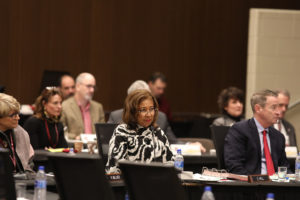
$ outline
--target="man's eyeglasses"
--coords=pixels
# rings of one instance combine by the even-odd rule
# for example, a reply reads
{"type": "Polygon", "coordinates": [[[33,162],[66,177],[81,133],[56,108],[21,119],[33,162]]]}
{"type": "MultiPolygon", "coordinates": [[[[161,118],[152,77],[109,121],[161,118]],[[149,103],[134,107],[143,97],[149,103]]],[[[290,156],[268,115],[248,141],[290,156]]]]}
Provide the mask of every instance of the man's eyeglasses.
{"type": "Polygon", "coordinates": [[[146,109],[139,109],[138,112],[143,115],[146,115],[147,113],[154,114],[155,111],[157,111],[157,109],[153,107],[148,110],[146,109]]]}
{"type": "Polygon", "coordinates": [[[92,87],[95,91],[97,88],[97,86],[96,85],[86,84],[88,85],[84,84],[83,85],[89,89],[92,89],[92,87]]]}

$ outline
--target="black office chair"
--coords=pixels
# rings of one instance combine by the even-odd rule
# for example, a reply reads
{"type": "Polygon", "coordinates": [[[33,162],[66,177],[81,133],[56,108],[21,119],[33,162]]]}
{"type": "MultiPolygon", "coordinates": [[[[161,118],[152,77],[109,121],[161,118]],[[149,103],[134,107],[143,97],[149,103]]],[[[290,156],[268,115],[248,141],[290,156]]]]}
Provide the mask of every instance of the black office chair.
{"type": "Polygon", "coordinates": [[[59,86],[60,77],[64,75],[70,75],[70,73],[66,71],[47,70],[44,70],[42,77],[41,84],[40,92],[43,91],[44,88],[48,86],[55,86],[55,87],[59,86]]]}
{"type": "Polygon", "coordinates": [[[187,198],[176,171],[173,165],[164,165],[161,163],[153,163],[149,164],[125,161],[119,161],[119,165],[121,170],[127,186],[129,190],[129,200],[134,200],[186,200],[187,198]]]}
{"type": "Polygon", "coordinates": [[[224,156],[224,146],[225,138],[230,127],[228,126],[217,126],[211,125],[210,127],[212,135],[212,138],[214,142],[214,145],[216,149],[217,158],[218,162],[218,168],[221,169],[225,169],[224,156]]]}
{"type": "MultiPolygon", "coordinates": [[[[105,158],[107,157],[109,141],[110,141],[111,137],[113,134],[114,130],[117,126],[119,124],[107,123],[95,123],[96,137],[97,135],[98,151],[99,153],[102,158],[105,158]]],[[[106,161],[105,159],[103,160],[106,161]]]]}
{"type": "Polygon", "coordinates": [[[9,151],[5,149],[0,148],[0,199],[13,200],[17,199],[16,198],[15,183],[14,181],[12,169],[10,165],[9,151]]]}
{"type": "Polygon", "coordinates": [[[114,198],[112,190],[108,181],[105,174],[104,166],[101,159],[100,159],[99,155],[81,154],[72,155],[68,154],[60,153],[58,154],[49,154],[48,156],[50,164],[52,164],[54,171],[57,186],[60,197],[60,199],[65,200],[80,200],[84,199],[95,200],[113,200],[114,198]]]}

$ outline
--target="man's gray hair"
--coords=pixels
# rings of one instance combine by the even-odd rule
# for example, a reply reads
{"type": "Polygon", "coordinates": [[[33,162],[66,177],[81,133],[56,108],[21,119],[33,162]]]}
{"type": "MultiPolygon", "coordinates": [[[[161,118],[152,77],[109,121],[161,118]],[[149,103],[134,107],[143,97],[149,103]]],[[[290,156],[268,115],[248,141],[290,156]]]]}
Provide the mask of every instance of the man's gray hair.
{"type": "Polygon", "coordinates": [[[276,95],[282,94],[290,99],[290,92],[286,89],[278,89],[274,91],[278,94],[276,95]]]}
{"type": "Polygon", "coordinates": [[[129,94],[134,91],[140,89],[144,89],[150,92],[150,89],[148,85],[145,81],[141,80],[136,80],[138,81],[133,82],[130,86],[127,91],[127,94],[129,94]]]}
{"type": "Polygon", "coordinates": [[[266,100],[268,96],[272,96],[276,97],[278,96],[276,92],[275,92],[271,90],[268,89],[264,90],[254,93],[251,98],[251,107],[254,114],[255,112],[255,105],[257,104],[264,108],[265,104],[266,104],[266,100]]]}
{"type": "Polygon", "coordinates": [[[92,74],[87,72],[82,72],[84,73],[81,73],[77,76],[76,81],[76,83],[83,83],[84,79],[86,79],[88,77],[93,77],[95,80],[95,78],[92,74]]]}

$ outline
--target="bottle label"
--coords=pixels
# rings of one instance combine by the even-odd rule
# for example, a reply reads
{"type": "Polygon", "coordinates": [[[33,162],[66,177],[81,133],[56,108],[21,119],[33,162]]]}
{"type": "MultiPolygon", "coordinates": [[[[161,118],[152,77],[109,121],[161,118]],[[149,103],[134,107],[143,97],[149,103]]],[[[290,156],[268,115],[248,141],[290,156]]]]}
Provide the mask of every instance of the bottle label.
{"type": "Polygon", "coordinates": [[[184,164],[184,162],[182,161],[175,161],[174,164],[175,168],[180,169],[178,170],[183,170],[184,164]]]}
{"type": "Polygon", "coordinates": [[[35,188],[41,189],[45,189],[46,188],[46,184],[47,185],[45,180],[36,180],[35,183],[35,188]]]}
{"type": "Polygon", "coordinates": [[[296,162],[295,165],[295,169],[300,169],[300,162],[296,162]]]}

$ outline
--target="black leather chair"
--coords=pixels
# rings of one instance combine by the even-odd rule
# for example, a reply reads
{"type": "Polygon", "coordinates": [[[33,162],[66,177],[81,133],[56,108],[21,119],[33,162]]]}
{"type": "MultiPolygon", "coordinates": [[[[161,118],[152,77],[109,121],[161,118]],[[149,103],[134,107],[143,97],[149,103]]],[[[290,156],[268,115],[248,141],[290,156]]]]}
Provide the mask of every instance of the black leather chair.
{"type": "Polygon", "coordinates": [[[217,126],[211,125],[210,127],[212,135],[212,137],[216,150],[217,157],[218,163],[218,168],[221,169],[227,169],[225,168],[224,157],[224,146],[225,138],[230,127],[228,126],[217,126]]]}
{"type": "Polygon", "coordinates": [[[55,87],[59,86],[60,82],[60,77],[64,75],[70,75],[70,73],[66,71],[47,70],[44,70],[42,77],[40,92],[43,91],[44,88],[48,86],[55,86],[55,87]]]}
{"type": "Polygon", "coordinates": [[[96,137],[97,135],[98,150],[101,157],[105,159],[104,160],[105,163],[107,158],[108,148],[109,142],[113,134],[115,128],[116,128],[118,124],[108,123],[95,123],[96,137]]]}
{"type": "Polygon", "coordinates": [[[12,167],[11,169],[10,162],[9,153],[7,150],[3,149],[0,148],[0,199],[15,200],[16,198],[15,184],[13,176],[12,167]]]}
{"type": "Polygon", "coordinates": [[[105,174],[104,166],[100,157],[96,154],[92,155],[88,154],[85,155],[81,154],[72,155],[68,154],[61,153],[57,154],[49,154],[48,156],[50,163],[53,167],[57,186],[60,198],[60,199],[65,200],[80,200],[84,199],[95,200],[113,200],[114,196],[112,190],[108,181],[105,174]]]}
{"type": "Polygon", "coordinates": [[[129,199],[133,200],[186,200],[187,198],[185,192],[177,175],[177,171],[175,169],[173,165],[165,165],[161,163],[141,163],[125,161],[119,161],[119,165],[121,170],[127,186],[129,190],[129,199]]]}

